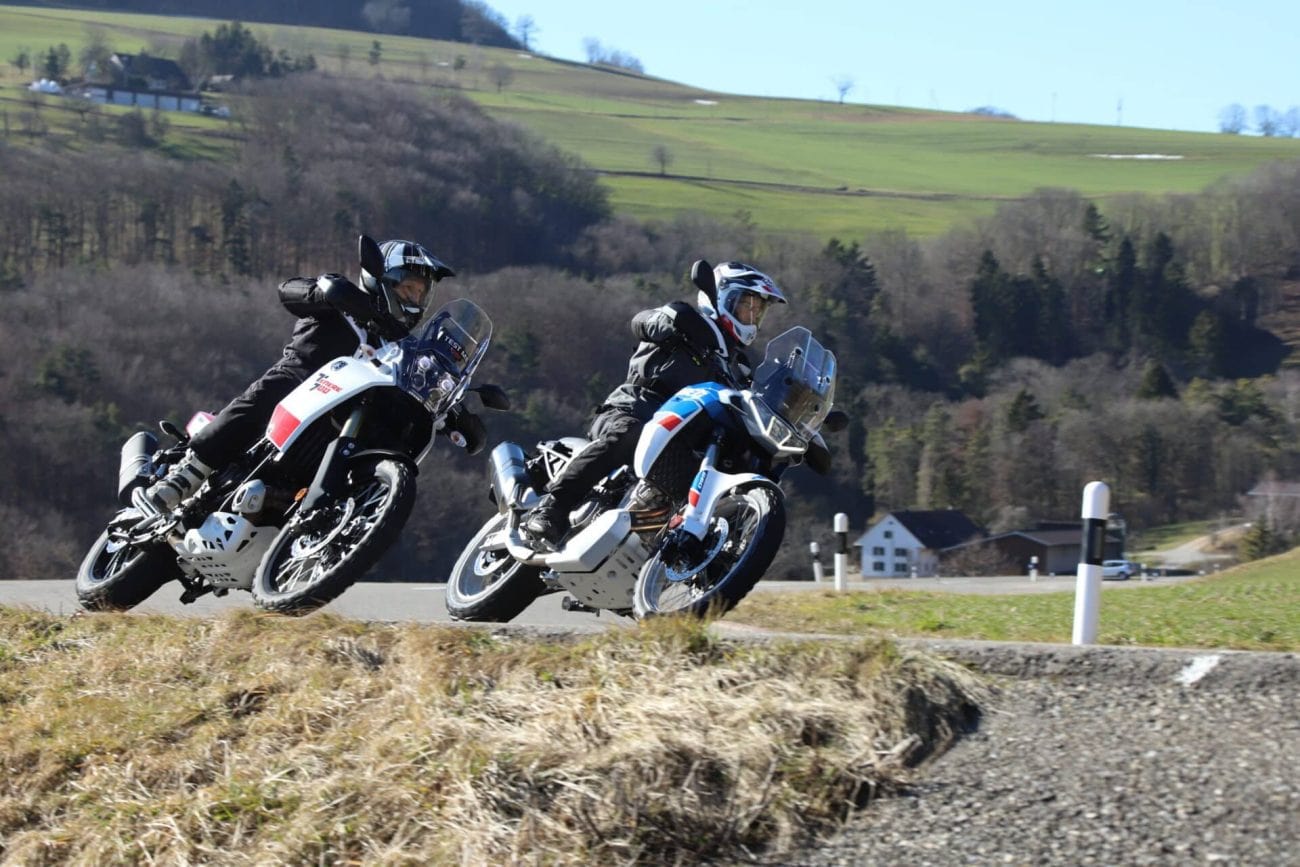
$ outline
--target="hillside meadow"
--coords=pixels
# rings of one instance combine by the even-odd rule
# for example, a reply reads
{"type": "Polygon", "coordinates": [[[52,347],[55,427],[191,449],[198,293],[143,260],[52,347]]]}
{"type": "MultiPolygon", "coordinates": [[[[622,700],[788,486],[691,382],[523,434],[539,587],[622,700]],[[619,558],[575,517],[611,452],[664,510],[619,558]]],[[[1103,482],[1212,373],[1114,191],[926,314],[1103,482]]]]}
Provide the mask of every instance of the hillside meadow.
{"type": "MultiPolygon", "coordinates": [[[[355,78],[383,77],[457,89],[499,117],[511,120],[576,154],[602,176],[617,212],[637,218],[666,220],[686,211],[721,220],[745,219],[763,231],[856,239],[871,231],[900,228],[919,236],[937,235],[1045,186],[1071,188],[1096,201],[1131,193],[1193,193],[1222,177],[1243,175],[1270,161],[1300,157],[1300,140],[1065,124],[1017,122],[980,116],[903,108],[713,93],[657,78],[504,49],[320,28],[250,24],[257,37],[292,54],[311,53],[324,73],[355,78]],[[378,63],[366,59],[376,39],[382,46],[378,63]]],[[[206,20],[0,5],[0,57],[7,61],[24,47],[37,54],[62,41],[76,54],[94,28],[102,30],[113,49],[175,55],[182,42],[216,26],[206,20]]],[[[223,158],[232,151],[219,141],[239,124],[201,124],[168,116],[187,144],[176,152],[180,157],[223,158]],[[204,133],[212,133],[217,144],[199,146],[204,133]]],[[[23,79],[8,62],[1,78],[4,111],[21,113],[23,79]]]]}

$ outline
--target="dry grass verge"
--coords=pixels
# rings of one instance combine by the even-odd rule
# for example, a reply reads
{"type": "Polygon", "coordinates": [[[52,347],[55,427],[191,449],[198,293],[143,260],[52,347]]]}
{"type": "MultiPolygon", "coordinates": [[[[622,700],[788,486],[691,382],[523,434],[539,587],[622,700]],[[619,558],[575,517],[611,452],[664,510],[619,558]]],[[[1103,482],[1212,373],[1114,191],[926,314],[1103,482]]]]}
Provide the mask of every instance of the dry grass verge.
{"type": "Polygon", "coordinates": [[[555,641],[444,627],[361,624],[323,615],[293,621],[240,612],[212,621],[137,615],[58,616],[0,607],[0,862],[25,864],[190,863],[544,864],[675,863],[780,851],[840,821],[852,807],[900,781],[915,758],[943,747],[974,714],[981,687],[963,668],[883,643],[732,646],[712,638],[699,624],[665,622],[579,641],[555,641]]]}

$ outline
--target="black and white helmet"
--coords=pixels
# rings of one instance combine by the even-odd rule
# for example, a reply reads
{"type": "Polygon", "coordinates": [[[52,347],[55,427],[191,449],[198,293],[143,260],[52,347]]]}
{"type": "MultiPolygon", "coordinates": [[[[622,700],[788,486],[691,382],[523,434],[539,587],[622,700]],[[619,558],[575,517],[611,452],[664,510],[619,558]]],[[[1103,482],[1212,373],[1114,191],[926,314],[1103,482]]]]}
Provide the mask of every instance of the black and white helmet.
{"type": "Polygon", "coordinates": [[[427,312],[431,286],[443,278],[454,275],[454,271],[418,243],[402,240],[389,240],[379,246],[383,255],[385,271],[377,277],[371,274],[363,267],[360,273],[360,281],[363,289],[370,293],[378,309],[386,312],[410,330],[419,324],[427,312]],[[402,281],[413,277],[424,281],[424,291],[417,304],[399,297],[395,290],[402,281]]]}
{"type": "Polygon", "coordinates": [[[741,345],[746,346],[751,345],[757,336],[759,327],[768,307],[777,303],[786,304],[787,300],[782,291],[771,277],[746,264],[738,262],[726,262],[714,267],[713,274],[716,288],[717,306],[716,310],[708,295],[701,290],[698,299],[698,306],[702,313],[711,317],[741,345]],[[760,303],[753,313],[753,321],[748,324],[741,322],[736,315],[737,304],[746,296],[754,296],[760,303]]]}

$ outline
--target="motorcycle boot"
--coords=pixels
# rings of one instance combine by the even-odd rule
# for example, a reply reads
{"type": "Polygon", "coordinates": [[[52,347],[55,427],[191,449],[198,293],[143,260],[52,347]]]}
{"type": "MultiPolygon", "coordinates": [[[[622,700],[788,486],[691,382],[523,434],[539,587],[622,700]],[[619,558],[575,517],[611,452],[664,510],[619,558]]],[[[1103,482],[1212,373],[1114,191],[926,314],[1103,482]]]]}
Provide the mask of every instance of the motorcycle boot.
{"type": "Polygon", "coordinates": [[[136,492],[153,510],[158,512],[169,511],[195,492],[206,479],[214,472],[214,468],[203,463],[192,451],[188,451],[184,457],[171,468],[166,476],[143,492],[136,492]]]}
{"type": "Polygon", "coordinates": [[[557,546],[569,529],[568,510],[557,503],[554,494],[546,494],[523,522],[522,528],[526,533],[534,538],[544,541],[552,546],[557,546]]]}

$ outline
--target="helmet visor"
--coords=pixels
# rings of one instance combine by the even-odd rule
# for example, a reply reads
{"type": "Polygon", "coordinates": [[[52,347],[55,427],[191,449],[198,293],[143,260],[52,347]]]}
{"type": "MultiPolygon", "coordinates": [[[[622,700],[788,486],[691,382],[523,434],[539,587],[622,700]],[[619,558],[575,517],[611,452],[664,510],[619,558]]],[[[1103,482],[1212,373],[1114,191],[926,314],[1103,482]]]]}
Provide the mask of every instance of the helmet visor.
{"type": "Polygon", "coordinates": [[[730,312],[731,316],[743,325],[760,327],[768,309],[773,303],[769,298],[753,292],[742,292],[737,295],[732,303],[730,312]]]}
{"type": "Polygon", "coordinates": [[[397,267],[385,272],[384,279],[392,288],[394,293],[403,307],[417,313],[423,311],[428,300],[432,282],[430,276],[422,270],[408,267],[397,267]]]}

